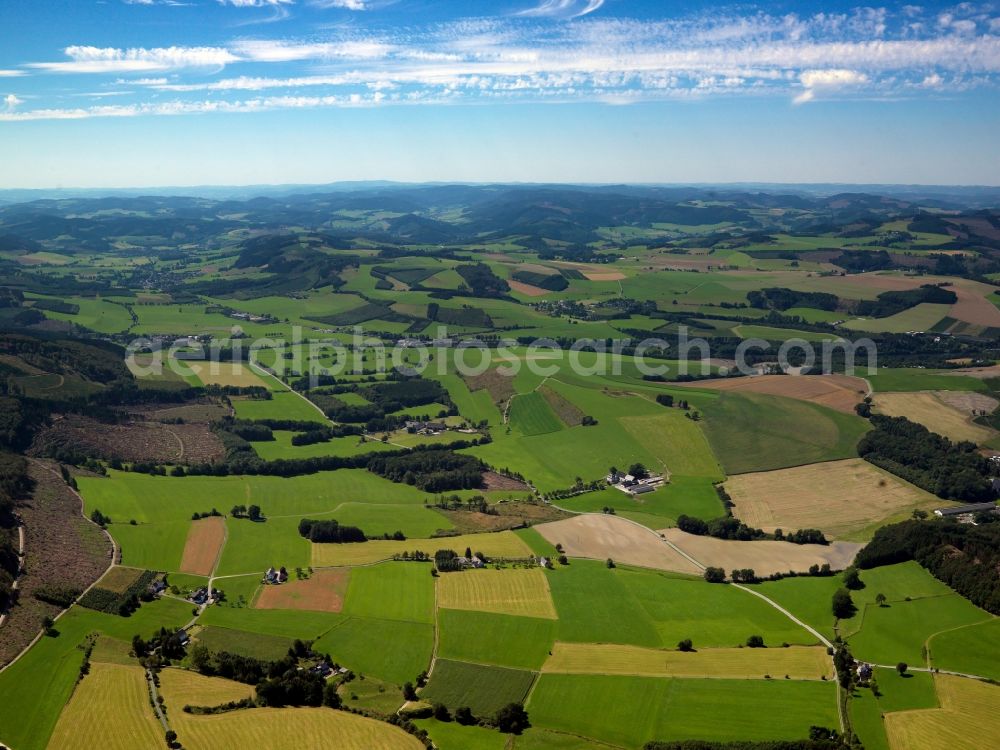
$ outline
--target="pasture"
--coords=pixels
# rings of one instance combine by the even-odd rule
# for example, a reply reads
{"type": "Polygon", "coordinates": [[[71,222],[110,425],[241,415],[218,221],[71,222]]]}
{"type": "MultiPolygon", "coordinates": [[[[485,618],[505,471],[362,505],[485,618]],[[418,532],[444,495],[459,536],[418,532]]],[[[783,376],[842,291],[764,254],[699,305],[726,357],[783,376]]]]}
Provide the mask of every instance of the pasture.
{"type": "Polygon", "coordinates": [[[360,617],[410,621],[431,624],[434,616],[434,580],[429,573],[427,565],[419,563],[388,562],[382,564],[352,569],[343,610],[345,614],[360,617]]]}
{"type": "Polygon", "coordinates": [[[929,391],[986,391],[986,385],[979,379],[956,371],[938,370],[915,367],[911,368],[879,368],[876,374],[867,377],[875,393],[929,391]]]}
{"type": "Polygon", "coordinates": [[[210,625],[198,626],[193,639],[213,652],[227,652],[263,660],[278,660],[286,656],[294,639],[279,636],[257,633],[210,625]]]}
{"type": "Polygon", "coordinates": [[[361,543],[345,544],[312,544],[312,565],[316,567],[350,566],[365,565],[390,559],[395,555],[420,550],[432,555],[439,549],[450,549],[460,553],[467,547],[472,547],[473,552],[482,551],[486,556],[512,559],[530,557],[532,552],[516,535],[509,531],[495,533],[463,535],[435,538],[416,538],[403,541],[373,540],[361,543]]]}
{"type": "Polygon", "coordinates": [[[993,618],[977,624],[937,633],[928,640],[928,646],[931,665],[935,668],[978,675],[1000,681],[1000,618],[993,618]]]}
{"type": "Polygon", "coordinates": [[[540,392],[533,392],[516,396],[510,404],[509,416],[510,422],[521,434],[526,436],[539,435],[556,432],[564,429],[564,425],[540,392]]]}
{"type": "Polygon", "coordinates": [[[662,485],[654,492],[634,496],[623,493],[616,489],[610,488],[558,500],[557,505],[570,511],[599,513],[608,507],[614,508],[617,515],[639,523],[651,530],[675,525],[678,517],[683,514],[707,520],[723,515],[724,509],[711,479],[707,477],[691,477],[672,475],[668,483],[662,485]]]}
{"type": "Polygon", "coordinates": [[[556,615],[545,574],[541,568],[497,569],[483,569],[444,574],[438,578],[437,601],[439,607],[460,610],[470,610],[527,617],[555,619],[556,615]]]}
{"type": "Polygon", "coordinates": [[[220,556],[226,535],[226,522],[224,518],[217,516],[192,521],[189,529],[180,565],[180,572],[203,576],[211,575],[220,556]]]}
{"type": "Polygon", "coordinates": [[[856,457],[855,446],[870,425],[859,417],[803,401],[763,394],[726,392],[704,405],[705,427],[709,441],[728,475],[777,469],[825,461],[856,457]]]}
{"type": "Polygon", "coordinates": [[[956,442],[965,440],[979,444],[985,443],[997,435],[996,431],[972,421],[972,408],[992,412],[998,404],[993,398],[971,392],[967,393],[968,406],[964,408],[955,407],[954,394],[947,392],[913,392],[876,394],[873,400],[873,407],[877,413],[895,417],[904,417],[956,442]]]}
{"type": "Polygon", "coordinates": [[[651,740],[700,739],[714,741],[799,739],[808,736],[809,727],[815,725],[833,727],[838,725],[835,688],[832,682],[769,680],[680,679],[620,676],[542,674],[527,706],[533,725],[582,735],[628,748],[637,748],[651,740]],[[719,720],[720,706],[725,706],[725,720],[719,720]]]}
{"type": "Polygon", "coordinates": [[[853,414],[854,406],[862,400],[868,391],[867,383],[861,378],[836,374],[829,375],[804,375],[800,376],[778,375],[766,375],[751,377],[726,378],[679,385],[704,390],[711,390],[719,392],[749,392],[791,398],[827,407],[844,413],[853,414]]]}
{"type": "Polygon", "coordinates": [[[555,620],[514,616],[481,612],[440,608],[437,614],[438,640],[438,656],[450,660],[489,664],[537,671],[546,659],[554,641],[557,625],[555,620]],[[470,637],[469,633],[475,633],[475,637],[470,637]]]}
{"type": "Polygon", "coordinates": [[[531,672],[506,668],[438,659],[427,685],[420,692],[421,700],[443,703],[453,710],[467,705],[477,717],[490,717],[499,709],[511,702],[523,702],[536,676],[531,672]]]}
{"type": "Polygon", "coordinates": [[[253,606],[258,609],[307,610],[330,612],[341,612],[348,587],[350,571],[346,569],[326,569],[316,571],[307,578],[296,580],[291,578],[284,584],[262,586],[253,606]]]}
{"type": "Polygon", "coordinates": [[[890,713],[885,716],[885,728],[891,750],[977,750],[983,747],[983,739],[1000,736],[1000,717],[995,709],[1000,696],[1000,687],[983,682],[945,675],[934,675],[934,681],[941,708],[890,713]]]}
{"type": "Polygon", "coordinates": [[[238,362],[192,361],[185,361],[181,367],[187,369],[191,372],[190,378],[195,384],[243,387],[267,387],[267,383],[246,364],[238,362]]]}
{"type": "Polygon", "coordinates": [[[626,645],[563,643],[557,643],[542,668],[542,673],[654,676],[696,678],[763,679],[766,674],[776,678],[807,680],[831,679],[833,675],[832,663],[824,647],[801,647],[752,649],[748,648],[730,648],[702,649],[692,652],[652,649],[626,645]]]}
{"type": "Polygon", "coordinates": [[[237,417],[241,419],[253,420],[276,419],[288,419],[302,421],[310,421],[328,425],[329,420],[322,414],[320,410],[299,394],[290,392],[273,392],[271,399],[257,399],[246,397],[235,397],[231,399],[232,404],[237,417]]]}
{"type": "Polygon", "coordinates": [[[104,663],[93,663],[89,673],[81,682],[61,714],[48,746],[65,750],[87,750],[98,747],[114,750],[144,750],[162,745],[162,729],[152,709],[144,670],[138,666],[128,666],[104,663]]]}
{"type": "Polygon", "coordinates": [[[819,528],[830,538],[857,539],[868,538],[877,526],[908,518],[916,508],[930,512],[944,503],[929,493],[861,459],[855,458],[771,471],[740,474],[729,479],[724,485],[734,504],[733,515],[748,525],[771,532],[780,527],[786,532],[804,528],[819,528]]]}
{"type": "Polygon", "coordinates": [[[419,673],[429,668],[434,645],[434,627],[426,623],[354,617],[346,617],[316,640],[314,647],[318,652],[331,654],[338,662],[360,674],[371,675],[398,685],[414,680],[419,673]]]}

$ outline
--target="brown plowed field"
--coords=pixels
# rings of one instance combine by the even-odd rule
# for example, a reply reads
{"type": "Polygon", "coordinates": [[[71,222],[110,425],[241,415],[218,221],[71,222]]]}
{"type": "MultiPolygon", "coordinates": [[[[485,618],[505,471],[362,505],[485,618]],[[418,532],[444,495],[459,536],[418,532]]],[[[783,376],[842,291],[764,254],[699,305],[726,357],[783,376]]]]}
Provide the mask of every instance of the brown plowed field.
{"type": "Polygon", "coordinates": [[[548,290],[522,282],[511,279],[507,282],[512,290],[524,295],[534,297],[543,296],[548,293],[548,290]]]}
{"type": "Polygon", "coordinates": [[[345,569],[316,570],[308,580],[290,580],[284,584],[263,586],[254,605],[256,609],[290,609],[332,612],[340,612],[346,595],[349,578],[349,570],[345,569]]]}
{"type": "Polygon", "coordinates": [[[861,401],[867,393],[867,386],[864,380],[857,377],[835,374],[829,375],[766,375],[751,377],[731,378],[676,384],[682,386],[721,391],[743,391],[781,396],[818,404],[846,413],[854,413],[854,406],[861,401]]]}
{"type": "Polygon", "coordinates": [[[225,541],[226,530],[224,517],[214,516],[193,521],[190,527],[186,541],[180,568],[180,572],[203,576],[211,576],[223,545],[225,541]]]}

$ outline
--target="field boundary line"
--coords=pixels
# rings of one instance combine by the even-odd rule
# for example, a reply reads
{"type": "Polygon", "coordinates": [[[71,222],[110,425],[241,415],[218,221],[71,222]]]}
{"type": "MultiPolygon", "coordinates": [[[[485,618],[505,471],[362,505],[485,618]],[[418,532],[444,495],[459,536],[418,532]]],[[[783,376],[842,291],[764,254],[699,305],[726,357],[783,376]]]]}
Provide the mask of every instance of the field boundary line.
{"type": "MultiPolygon", "coordinates": [[[[52,618],[55,623],[81,601],[111,569],[119,565],[116,561],[120,553],[117,543],[107,529],[100,526],[86,516],[84,511],[85,502],[79,492],[69,485],[65,485],[68,491],[75,495],[80,502],[80,513],[84,520],[100,528],[112,545],[111,561],[105,571],[80,593],[69,606],[63,609],[52,618]]],[[[0,668],[0,673],[2,673],[19,661],[45,634],[45,630],[40,630],[32,640],[12,659],[0,668]]],[[[38,467],[47,471],[63,481],[61,475],[44,463],[36,459],[28,458],[29,462],[38,467]]]]}
{"type": "Polygon", "coordinates": [[[286,387],[289,392],[294,394],[303,400],[319,413],[328,424],[337,424],[324,413],[321,408],[306,397],[294,389],[277,375],[269,372],[252,360],[248,358],[248,366],[253,371],[257,371],[258,376],[262,373],[267,376],[273,378],[286,387]]]}

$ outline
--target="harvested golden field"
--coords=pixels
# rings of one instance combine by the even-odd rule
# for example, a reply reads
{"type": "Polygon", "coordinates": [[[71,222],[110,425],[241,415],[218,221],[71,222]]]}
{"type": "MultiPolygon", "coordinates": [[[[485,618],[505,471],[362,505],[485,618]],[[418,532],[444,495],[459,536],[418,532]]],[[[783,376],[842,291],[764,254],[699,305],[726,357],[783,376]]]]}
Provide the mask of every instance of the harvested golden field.
{"type": "MultiPolygon", "coordinates": [[[[265,748],[272,750],[423,750],[424,745],[413,736],[385,722],[334,709],[301,707],[297,708],[253,708],[212,715],[193,715],[177,710],[171,711],[171,723],[184,747],[190,750],[228,750],[232,748],[265,748]]],[[[151,743],[144,748],[161,747],[161,736],[157,744],[151,743]]],[[[168,696],[167,705],[172,705],[168,696]]]]}
{"type": "Polygon", "coordinates": [[[262,587],[254,605],[255,609],[292,609],[316,611],[337,612],[341,611],[348,586],[350,571],[346,569],[316,570],[309,579],[290,581],[280,585],[267,585],[262,587]]]}
{"type": "Polygon", "coordinates": [[[255,693],[254,686],[216,677],[209,677],[188,670],[176,668],[168,668],[160,671],[160,690],[172,715],[182,711],[184,705],[201,706],[216,706],[250,697],[255,693]]]}
{"type": "Polygon", "coordinates": [[[432,555],[436,550],[446,548],[461,552],[468,546],[490,557],[517,559],[532,557],[532,552],[522,540],[509,530],[495,533],[464,535],[427,539],[409,539],[404,541],[374,540],[360,543],[338,544],[313,543],[312,548],[312,566],[317,567],[338,567],[368,564],[390,559],[395,555],[420,550],[432,555]]]}
{"type": "Polygon", "coordinates": [[[993,327],[1000,326],[1000,310],[987,297],[995,291],[995,287],[977,282],[964,280],[960,281],[953,281],[950,287],[958,297],[957,301],[950,309],[948,314],[952,318],[974,324],[993,327]]]}
{"type": "Polygon", "coordinates": [[[986,747],[994,747],[996,738],[1000,736],[1000,714],[996,710],[1000,697],[1000,687],[975,680],[947,675],[935,674],[934,681],[941,708],[887,713],[884,718],[886,732],[891,750],[980,750],[986,747]]]}
{"type": "Polygon", "coordinates": [[[203,576],[211,576],[225,541],[226,533],[225,519],[219,515],[193,521],[190,526],[184,549],[180,568],[180,572],[203,576]]]}
{"type": "Polygon", "coordinates": [[[866,382],[861,378],[837,374],[829,375],[766,375],[750,377],[731,378],[676,384],[683,386],[720,391],[742,391],[780,396],[816,403],[841,412],[853,414],[855,405],[863,400],[868,391],[866,382]]]}
{"type": "Polygon", "coordinates": [[[163,746],[163,730],[152,709],[144,671],[141,667],[102,663],[93,663],[89,674],[81,681],[61,714],[48,746],[51,750],[92,750],[97,747],[106,750],[146,750],[163,746]]]}
{"type": "Polygon", "coordinates": [[[205,385],[212,385],[246,387],[256,386],[265,387],[265,383],[245,364],[231,362],[185,361],[182,366],[187,366],[201,381],[205,385]]]}
{"type": "Polygon", "coordinates": [[[983,379],[987,379],[1000,377],[1000,365],[995,365],[980,367],[972,367],[950,370],[944,373],[948,375],[961,375],[983,379]]]}
{"type": "Polygon", "coordinates": [[[102,635],[95,642],[90,657],[91,662],[98,662],[124,665],[133,667],[137,665],[136,660],[131,655],[131,644],[124,640],[102,635]]]}
{"type": "Polygon", "coordinates": [[[543,296],[550,293],[548,290],[522,282],[511,279],[508,279],[507,282],[511,289],[516,292],[527,296],[534,297],[543,296]]]}
{"type": "Polygon", "coordinates": [[[748,525],[771,532],[780,527],[786,532],[804,528],[819,528],[829,537],[851,539],[865,536],[864,531],[891,520],[903,520],[916,508],[930,511],[946,503],[931,494],[857,458],[813,464],[786,469],[737,475],[727,480],[725,487],[735,505],[733,514],[748,525]]]}
{"type": "MultiPolygon", "coordinates": [[[[967,440],[979,444],[996,437],[996,432],[987,427],[973,423],[971,409],[957,408],[951,404],[974,403],[966,394],[960,394],[966,398],[944,400],[941,394],[948,392],[921,391],[902,393],[878,393],[873,398],[873,406],[878,413],[894,417],[903,416],[955,441],[967,440]]],[[[995,404],[994,400],[983,396],[991,402],[995,404]]]]}
{"type": "Polygon", "coordinates": [[[649,529],[623,518],[614,515],[596,514],[583,514],[568,519],[535,526],[536,530],[552,544],[562,544],[567,556],[604,560],[610,558],[619,563],[698,575],[702,572],[697,566],[659,539],[649,529]]]}
{"type": "Polygon", "coordinates": [[[847,542],[833,542],[828,545],[802,545],[781,541],[732,541],[688,534],[675,528],[660,531],[670,543],[704,565],[723,568],[727,571],[743,568],[752,568],[759,577],[787,571],[806,572],[811,565],[828,563],[834,571],[848,568],[863,544],[847,542]]]}
{"type": "Polygon", "coordinates": [[[139,577],[144,571],[143,569],[120,566],[115,566],[108,570],[106,574],[98,581],[97,586],[99,588],[119,594],[125,592],[139,577]]]}
{"type": "Polygon", "coordinates": [[[583,274],[588,280],[601,282],[618,281],[628,278],[622,272],[600,272],[584,271],[583,274]]]}
{"type": "Polygon", "coordinates": [[[485,568],[478,570],[470,570],[442,575],[438,580],[437,599],[439,607],[452,609],[469,610],[552,619],[557,617],[545,574],[541,568],[495,569],[485,568]]]}
{"type": "Polygon", "coordinates": [[[832,662],[824,647],[793,646],[786,648],[753,649],[749,648],[719,648],[685,652],[612,644],[592,644],[556,642],[550,655],[542,667],[542,672],[574,674],[591,674],[739,679],[763,679],[765,674],[777,678],[819,680],[823,677],[833,678],[832,662]]]}

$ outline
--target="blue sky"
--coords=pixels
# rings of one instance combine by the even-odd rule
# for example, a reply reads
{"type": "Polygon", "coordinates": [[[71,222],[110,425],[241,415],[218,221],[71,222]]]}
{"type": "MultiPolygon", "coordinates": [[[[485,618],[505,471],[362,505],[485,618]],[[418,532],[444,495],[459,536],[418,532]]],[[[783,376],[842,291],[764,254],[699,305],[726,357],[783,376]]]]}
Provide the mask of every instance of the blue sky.
{"type": "Polygon", "coordinates": [[[868,7],[847,3],[702,4],[637,0],[156,0],[3,0],[0,4],[0,187],[119,186],[332,182],[337,180],[652,182],[810,182],[992,184],[1000,183],[1000,7],[988,4],[902,4],[868,7]]]}

